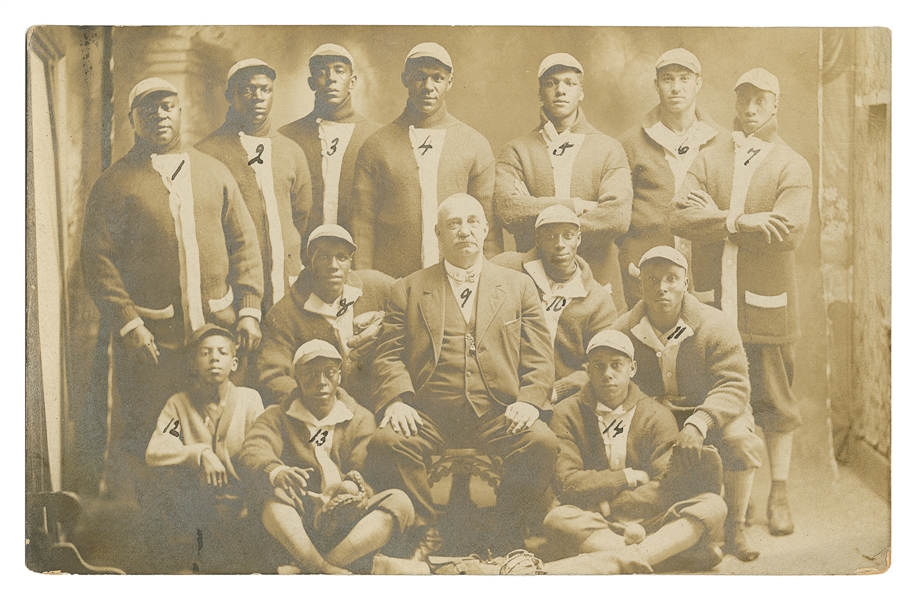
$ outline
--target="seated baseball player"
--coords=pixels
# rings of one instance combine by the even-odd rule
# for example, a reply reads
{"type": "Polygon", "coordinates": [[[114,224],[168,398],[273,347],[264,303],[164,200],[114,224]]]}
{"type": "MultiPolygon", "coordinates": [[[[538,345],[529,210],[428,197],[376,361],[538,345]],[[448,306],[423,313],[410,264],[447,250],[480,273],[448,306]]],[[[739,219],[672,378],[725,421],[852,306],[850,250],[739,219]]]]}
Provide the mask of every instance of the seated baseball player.
{"type": "Polygon", "coordinates": [[[351,270],[356,247],[349,232],[339,225],[325,224],[317,227],[302,241],[302,261],[305,266],[288,293],[267,313],[264,325],[264,335],[256,360],[260,388],[267,404],[281,404],[297,387],[292,370],[292,356],[302,344],[313,339],[321,339],[334,345],[344,358],[342,385],[360,401],[371,396],[369,380],[376,339],[381,328],[385,297],[395,280],[379,271],[366,270],[356,271],[351,270]]]}
{"type": "Polygon", "coordinates": [[[308,573],[348,573],[347,567],[356,560],[381,548],[413,522],[414,509],[407,495],[399,490],[385,490],[375,494],[364,482],[361,474],[366,456],[366,446],[376,427],[373,416],[340,387],[342,357],[335,347],[323,340],[310,340],[298,348],[291,362],[298,388],[280,405],[270,406],[254,424],[242,448],[241,462],[253,493],[253,502],[260,504],[262,522],[269,533],[287,549],[300,569],[308,573]]]}
{"type": "Polygon", "coordinates": [[[581,391],[556,405],[550,426],[560,442],[560,453],[555,466],[555,490],[562,505],[550,511],[544,522],[547,543],[556,545],[565,555],[585,555],[544,564],[548,573],[592,573],[647,572],[663,561],[700,544],[707,569],[718,563],[723,555],[715,545],[721,537],[727,507],[719,495],[722,468],[715,450],[706,449],[699,467],[671,462],[673,445],[678,434],[675,418],[667,408],[644,394],[630,379],[640,366],[634,361],[634,346],[626,334],[607,329],[595,335],[589,343],[587,369],[589,382],[581,391]]]}
{"type": "Polygon", "coordinates": [[[594,278],[590,267],[577,253],[581,241],[580,220],[571,209],[559,204],[547,207],[538,214],[535,224],[535,248],[528,252],[506,252],[492,259],[494,264],[526,273],[535,283],[539,293],[554,347],[555,380],[552,401],[557,402],[580,390],[589,379],[582,367],[586,360],[586,346],[594,334],[612,326],[618,314],[611,295],[594,278]]]}
{"type": "Polygon", "coordinates": [[[246,434],[264,409],[261,398],[255,390],[235,386],[228,377],[238,368],[235,337],[231,332],[213,324],[206,324],[193,332],[186,344],[192,375],[192,383],[187,389],[170,397],[160,415],[145,454],[147,466],[167,468],[158,470],[161,483],[156,493],[170,507],[165,511],[183,531],[200,529],[209,542],[210,533],[222,529],[232,529],[245,508],[236,462],[246,434]],[[178,525],[185,518],[189,522],[178,525]]]}
{"type": "Polygon", "coordinates": [[[759,554],[747,536],[745,521],[756,468],[760,466],[765,445],[755,433],[755,425],[750,404],[749,366],[737,326],[720,311],[704,304],[688,293],[687,260],[679,251],[669,246],[657,246],[645,252],[638,265],[643,297],[632,310],[619,318],[613,328],[628,334],[635,348],[635,359],[640,366],[633,379],[643,392],[654,397],[672,411],[680,428],[673,453],[690,459],[699,455],[704,444],[715,446],[719,451],[724,467],[725,498],[729,511],[725,529],[725,551],[744,561],[754,560],[759,554]]]}

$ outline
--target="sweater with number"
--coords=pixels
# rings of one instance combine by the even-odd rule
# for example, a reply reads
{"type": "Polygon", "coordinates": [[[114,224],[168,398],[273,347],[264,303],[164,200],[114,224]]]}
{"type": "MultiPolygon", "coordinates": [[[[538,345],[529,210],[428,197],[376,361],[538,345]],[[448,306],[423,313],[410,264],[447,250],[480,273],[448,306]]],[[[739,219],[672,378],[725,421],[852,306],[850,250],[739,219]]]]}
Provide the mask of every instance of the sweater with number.
{"type": "Polygon", "coordinates": [[[799,339],[798,294],[795,271],[795,251],[802,239],[809,219],[812,200],[812,171],[806,160],[787,145],[777,134],[776,116],[747,139],[749,147],[738,162],[741,167],[753,166],[762,148],[770,149],[754,170],[747,187],[742,214],[775,212],[784,216],[789,231],[780,242],[775,238],[768,242],[763,232],[728,232],[727,223],[731,211],[737,144],[721,145],[703,150],[691,167],[678,195],[681,199],[696,188],[706,191],[716,203],[716,211],[694,207],[676,209],[672,216],[672,233],[693,241],[692,264],[695,291],[714,291],[716,306],[723,306],[723,283],[732,270],[737,325],[745,343],[764,344],[787,344],[799,339]],[[738,246],[736,258],[723,257],[726,241],[738,246]]]}
{"type": "Polygon", "coordinates": [[[305,154],[311,176],[313,202],[306,231],[306,235],[324,222],[323,207],[325,188],[322,163],[323,157],[323,148],[319,133],[319,120],[322,119],[336,123],[354,123],[354,128],[343,155],[338,186],[338,212],[335,222],[352,232],[353,212],[353,182],[356,159],[363,144],[370,135],[380,128],[381,124],[377,123],[354,111],[348,102],[344,110],[336,110],[330,113],[318,107],[307,115],[280,128],[279,132],[288,137],[299,145],[305,154]]]}
{"type": "Polygon", "coordinates": [[[579,108],[579,114],[569,132],[586,136],[575,157],[570,178],[570,198],[556,198],[554,172],[548,146],[541,132],[547,120],[543,112],[540,126],[511,142],[501,149],[497,162],[495,205],[498,217],[505,228],[512,233],[519,251],[530,251],[534,246],[534,226],[537,215],[548,206],[562,204],[574,210],[572,197],[599,203],[595,208],[579,216],[583,241],[579,253],[596,268],[593,261],[606,259],[609,247],[613,240],[626,232],[631,218],[631,207],[633,195],[627,157],[620,143],[589,124],[583,111],[579,108]],[[524,183],[530,195],[521,195],[515,186],[516,180],[524,183]]]}
{"type": "MultiPolygon", "coordinates": [[[[330,343],[343,353],[340,340],[333,326],[321,315],[305,310],[304,305],[312,293],[311,279],[308,270],[304,270],[292,287],[291,293],[280,300],[266,315],[263,330],[263,338],[257,353],[256,362],[260,390],[267,404],[280,404],[298,387],[292,373],[292,359],[297,349],[304,343],[313,339],[319,339],[330,343]]],[[[350,308],[355,316],[374,311],[383,311],[385,299],[395,280],[379,271],[350,271],[345,284],[362,290],[362,294],[350,308]]],[[[371,401],[371,389],[370,385],[372,354],[364,357],[361,363],[346,370],[341,385],[364,404],[371,401]]]]}
{"type": "Polygon", "coordinates": [[[289,290],[289,285],[301,271],[300,248],[302,235],[306,228],[312,203],[312,186],[308,164],[305,156],[297,145],[268,126],[265,131],[252,133],[253,136],[268,138],[271,144],[271,169],[279,219],[284,261],[283,270],[285,287],[276,294],[272,288],[271,279],[272,257],[271,239],[265,195],[259,186],[254,169],[249,164],[249,156],[242,144],[239,133],[242,129],[238,117],[230,110],[223,125],[195,145],[197,149],[212,156],[227,166],[237,182],[258,234],[264,272],[265,290],[263,312],[270,308],[267,304],[270,298],[278,299],[289,290]]]}
{"type": "MultiPolygon", "coordinates": [[[[466,193],[481,201],[487,221],[493,225],[494,158],[489,142],[478,132],[449,114],[445,104],[433,115],[423,116],[409,102],[402,115],[368,137],[361,148],[356,162],[353,189],[355,209],[352,232],[358,251],[355,256],[355,267],[361,269],[376,269],[398,279],[422,268],[422,197],[418,166],[410,138],[409,127],[446,130],[437,172],[437,204],[455,193],[466,193]]],[[[485,242],[485,255],[491,257],[502,251],[502,236],[498,227],[492,226],[485,242]]]]}
{"type": "MultiPolygon", "coordinates": [[[[587,510],[595,510],[602,501],[610,501],[629,488],[624,468],[613,470],[610,465],[595,409],[597,400],[588,384],[579,392],[555,405],[550,427],[558,439],[560,450],[555,466],[554,488],[561,504],[571,504],[587,510]]],[[[635,384],[631,382],[625,403],[636,402],[627,437],[625,467],[646,472],[652,480],[657,480],[667,471],[678,429],[672,413],[652,398],[646,396],[635,384]]]]}
{"type": "MultiPolygon", "coordinates": [[[[559,319],[554,344],[555,390],[559,398],[563,398],[586,385],[588,377],[583,368],[586,358],[586,347],[593,336],[600,331],[611,328],[617,318],[617,311],[613,299],[606,289],[596,282],[587,263],[583,259],[576,257],[587,296],[582,298],[572,298],[564,308],[559,319]]],[[[508,252],[499,255],[492,260],[493,264],[524,272],[524,264],[538,259],[537,248],[526,253],[508,252]]],[[[539,288],[539,296],[543,298],[543,291],[539,288]]]]}
{"type": "MultiPolygon", "coordinates": [[[[153,166],[149,147],[140,141],[123,157],[102,173],[91,191],[86,208],[81,254],[84,282],[103,316],[117,331],[145,314],[144,319],[161,318],[168,329],[157,334],[157,342],[179,347],[188,332],[184,331],[181,270],[175,221],[170,210],[170,192],[153,166]]],[[[225,165],[208,155],[191,148],[187,152],[191,181],[193,193],[196,241],[200,254],[200,292],[206,320],[232,328],[239,309],[260,310],[263,290],[263,270],[257,235],[251,218],[235,180],[225,165]],[[208,301],[226,298],[231,291],[236,311],[226,310],[214,315],[208,310],[208,301]]]]}
{"type": "Polygon", "coordinates": [[[146,464],[150,466],[184,466],[196,471],[200,467],[202,454],[207,448],[211,449],[225,466],[232,485],[240,479],[238,472],[238,458],[246,435],[264,408],[260,395],[253,389],[236,386],[229,382],[223,411],[216,423],[208,427],[207,416],[196,407],[187,392],[181,392],[170,397],[158,418],[156,428],[153,433],[146,451],[146,464]],[[211,433],[210,427],[215,427],[215,433],[211,433]]]}

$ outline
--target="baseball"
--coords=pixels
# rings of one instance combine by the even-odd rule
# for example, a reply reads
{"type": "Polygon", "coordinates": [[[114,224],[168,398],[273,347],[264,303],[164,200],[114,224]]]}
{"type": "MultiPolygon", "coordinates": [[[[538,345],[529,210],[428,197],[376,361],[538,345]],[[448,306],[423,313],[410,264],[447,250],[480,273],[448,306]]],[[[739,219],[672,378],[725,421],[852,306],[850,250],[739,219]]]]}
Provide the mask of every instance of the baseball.
{"type": "Polygon", "coordinates": [[[340,484],[335,495],[346,494],[356,495],[359,494],[359,488],[355,482],[349,481],[345,481],[340,484]]]}
{"type": "Polygon", "coordinates": [[[640,543],[645,539],[646,533],[643,527],[637,523],[629,523],[624,530],[624,540],[626,545],[631,545],[640,543]]]}

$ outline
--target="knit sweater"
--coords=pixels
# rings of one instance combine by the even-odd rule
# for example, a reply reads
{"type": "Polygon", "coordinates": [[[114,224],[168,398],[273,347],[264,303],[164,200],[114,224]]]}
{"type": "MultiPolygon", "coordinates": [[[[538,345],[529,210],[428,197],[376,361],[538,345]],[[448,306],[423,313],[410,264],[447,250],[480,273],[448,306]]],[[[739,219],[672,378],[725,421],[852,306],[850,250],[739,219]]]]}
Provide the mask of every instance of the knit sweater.
{"type": "Polygon", "coordinates": [[[246,435],[264,408],[261,398],[255,390],[236,386],[229,381],[223,411],[216,424],[216,433],[212,435],[206,421],[207,417],[193,403],[188,392],[180,392],[169,398],[159,417],[146,452],[146,464],[150,466],[184,466],[197,471],[200,466],[202,453],[209,447],[226,467],[231,483],[239,481],[238,468],[238,457],[246,435]]]}
{"type": "MultiPolygon", "coordinates": [[[[694,332],[690,335],[683,335],[675,359],[674,375],[678,393],[678,398],[666,397],[675,406],[681,408],[694,408],[693,418],[701,419],[706,426],[720,428],[743,413],[750,396],[750,388],[747,358],[738,332],[721,311],[701,303],[690,294],[684,294],[681,318],[694,332]]],[[[657,352],[643,341],[645,336],[634,330],[646,315],[646,304],[642,299],[632,310],[618,318],[613,327],[631,337],[634,347],[637,370],[633,380],[645,393],[657,397],[666,396],[662,370],[657,352]]]]}
{"type": "MultiPolygon", "coordinates": [[[[265,131],[251,134],[260,137],[268,137],[271,143],[271,166],[284,253],[284,294],[289,290],[289,284],[301,272],[300,249],[302,235],[306,228],[312,203],[312,186],[308,164],[303,153],[297,145],[268,127],[265,131]]],[[[255,226],[261,250],[265,287],[263,311],[267,312],[269,299],[282,294],[273,294],[271,287],[271,241],[264,195],[258,184],[255,172],[249,164],[249,157],[240,140],[239,133],[242,129],[238,119],[231,110],[223,125],[194,146],[199,150],[212,156],[227,166],[237,182],[255,226]]]]}
{"type": "MultiPolygon", "coordinates": [[[[619,257],[623,276],[627,279],[627,265],[637,264],[644,253],[652,247],[663,245],[674,246],[674,237],[670,231],[669,220],[674,207],[673,200],[677,191],[675,178],[664,149],[648,132],[660,121],[660,106],[656,105],[644,118],[640,124],[629,130],[619,138],[628,158],[633,184],[633,206],[630,226],[627,233],[618,240],[620,251],[619,257]]],[[[695,112],[696,120],[714,130],[716,134],[700,146],[700,150],[715,146],[732,146],[728,132],[714,121],[706,112],[698,108],[695,112]]],[[[633,302],[639,299],[634,297],[633,302]]]]}
{"type": "MultiPolygon", "coordinates": [[[[93,187],[87,203],[82,241],[81,259],[86,286],[101,312],[117,331],[144,315],[144,319],[152,319],[151,312],[158,310],[167,314],[170,305],[175,315],[169,319],[171,338],[167,342],[180,347],[186,333],[182,318],[183,311],[178,238],[170,206],[170,196],[161,176],[153,167],[149,148],[139,141],[127,154],[102,173],[93,187]]],[[[208,300],[222,299],[232,290],[235,310],[248,309],[260,312],[263,287],[261,256],[254,226],[235,179],[224,165],[212,157],[194,149],[188,149],[193,194],[196,238],[200,256],[200,291],[206,320],[232,327],[237,317],[232,306],[216,315],[209,311],[208,300]]],[[[157,344],[167,340],[157,336],[157,344]]]]}
{"type": "MultiPolygon", "coordinates": [[[[281,299],[266,315],[263,330],[263,338],[257,354],[256,363],[259,376],[259,388],[267,404],[280,404],[298,387],[292,372],[292,359],[297,349],[304,343],[313,339],[319,339],[329,342],[341,351],[341,343],[334,328],[323,316],[304,310],[304,306],[312,292],[309,271],[304,271],[292,286],[291,293],[281,299]]],[[[394,282],[388,275],[375,271],[351,271],[346,281],[347,285],[362,289],[363,295],[351,306],[355,316],[368,312],[383,310],[385,298],[394,282]]],[[[372,354],[364,357],[363,362],[346,369],[341,385],[362,402],[368,404],[371,400],[371,389],[370,385],[372,354]]]]}
{"type": "Polygon", "coordinates": [[[382,126],[355,112],[349,102],[343,109],[330,112],[318,106],[309,114],[280,128],[279,132],[288,137],[298,144],[305,154],[311,175],[313,202],[306,231],[307,234],[323,223],[323,203],[325,188],[322,164],[322,144],[319,138],[319,119],[340,123],[354,123],[354,129],[343,155],[338,188],[338,208],[337,223],[349,231],[353,231],[353,195],[352,191],[356,159],[363,144],[369,136],[382,126]]]}
{"type": "MultiPolygon", "coordinates": [[[[608,291],[596,282],[589,266],[581,257],[576,258],[587,294],[586,298],[573,298],[569,300],[560,317],[554,342],[555,390],[558,398],[562,399],[584,387],[588,381],[588,377],[583,368],[586,358],[586,347],[593,336],[600,331],[611,328],[617,318],[617,311],[613,300],[608,291]]],[[[523,272],[525,263],[538,259],[537,248],[526,253],[508,252],[499,255],[492,260],[493,264],[523,272]]],[[[539,297],[543,297],[543,291],[539,288],[539,297]]]]}
{"type": "MultiPolygon", "coordinates": [[[[618,141],[604,134],[589,124],[583,111],[579,108],[579,114],[570,131],[585,136],[573,163],[570,187],[570,197],[597,202],[597,207],[580,215],[583,242],[579,252],[587,261],[604,260],[614,239],[625,233],[628,227],[633,194],[626,154],[618,141]]],[[[501,149],[497,163],[495,202],[497,214],[504,227],[514,235],[517,250],[525,252],[534,248],[534,225],[537,215],[548,206],[561,204],[575,210],[572,199],[555,197],[554,171],[548,148],[541,132],[547,121],[542,110],[540,126],[511,142],[501,149]],[[514,188],[516,180],[524,183],[531,195],[522,195],[514,188]]]]}
{"type": "Polygon", "coordinates": [[[559,453],[555,466],[554,488],[560,502],[594,510],[603,501],[613,501],[616,496],[628,489],[628,483],[624,468],[646,471],[652,481],[657,480],[667,471],[678,429],[671,412],[653,399],[644,394],[631,382],[625,404],[635,403],[634,414],[627,434],[625,467],[620,469],[611,470],[595,409],[597,400],[588,384],[579,392],[555,405],[550,427],[559,441],[559,453]]]}
{"type": "Polygon", "coordinates": [[[723,285],[729,270],[734,269],[732,299],[736,306],[737,324],[745,343],[768,344],[786,344],[797,340],[800,335],[798,317],[798,294],[795,272],[795,250],[801,241],[809,218],[812,199],[812,173],[807,161],[790,148],[777,134],[777,123],[775,116],[751,136],[749,149],[740,151],[748,159],[741,166],[748,167],[762,147],[770,148],[751,176],[742,210],[733,210],[733,215],[775,212],[786,217],[790,233],[780,241],[775,238],[769,243],[762,232],[730,232],[727,226],[733,189],[737,144],[721,145],[702,151],[692,166],[678,194],[680,199],[695,189],[705,190],[715,201],[718,210],[695,208],[677,209],[672,216],[672,233],[693,241],[692,265],[695,291],[714,291],[716,306],[723,306],[723,285]],[[725,258],[735,264],[723,265],[724,244],[726,240],[738,246],[737,258],[725,258]]]}
{"type": "MultiPolygon", "coordinates": [[[[256,421],[245,438],[239,458],[242,478],[247,483],[256,503],[262,502],[273,495],[273,486],[270,480],[270,474],[278,465],[313,469],[308,480],[308,490],[319,493],[323,490],[322,470],[315,453],[314,445],[310,441],[312,434],[305,422],[290,414],[291,406],[300,399],[298,393],[287,398],[282,404],[269,406],[256,421]]],[[[354,414],[353,418],[336,426],[329,456],[343,474],[353,470],[363,471],[368,443],[377,426],[371,413],[360,405],[342,389],[338,388],[336,397],[346,405],[354,414]]]]}
{"type": "Polygon", "coordinates": [[[422,213],[419,171],[409,133],[409,127],[446,130],[437,173],[437,192],[438,204],[454,193],[468,193],[483,204],[485,217],[492,225],[485,244],[485,255],[491,258],[503,249],[500,228],[494,225],[493,209],[494,159],[489,143],[482,135],[447,112],[445,104],[433,115],[424,118],[409,102],[402,115],[367,138],[356,161],[353,188],[355,211],[352,231],[358,251],[355,257],[355,267],[361,269],[377,269],[398,279],[422,268],[422,213]]]}

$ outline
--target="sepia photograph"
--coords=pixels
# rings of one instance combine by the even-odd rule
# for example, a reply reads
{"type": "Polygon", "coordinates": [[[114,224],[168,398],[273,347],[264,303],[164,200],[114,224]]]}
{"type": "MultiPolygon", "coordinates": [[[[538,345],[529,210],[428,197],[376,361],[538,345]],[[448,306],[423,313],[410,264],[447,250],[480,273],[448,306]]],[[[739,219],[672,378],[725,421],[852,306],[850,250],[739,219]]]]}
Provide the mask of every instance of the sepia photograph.
{"type": "Polygon", "coordinates": [[[26,50],[25,568],[36,573],[129,574],[615,575],[620,574],[823,575],[882,574],[891,566],[891,97],[892,31],[883,27],[688,27],[477,25],[35,25],[23,32],[26,50]]]}

